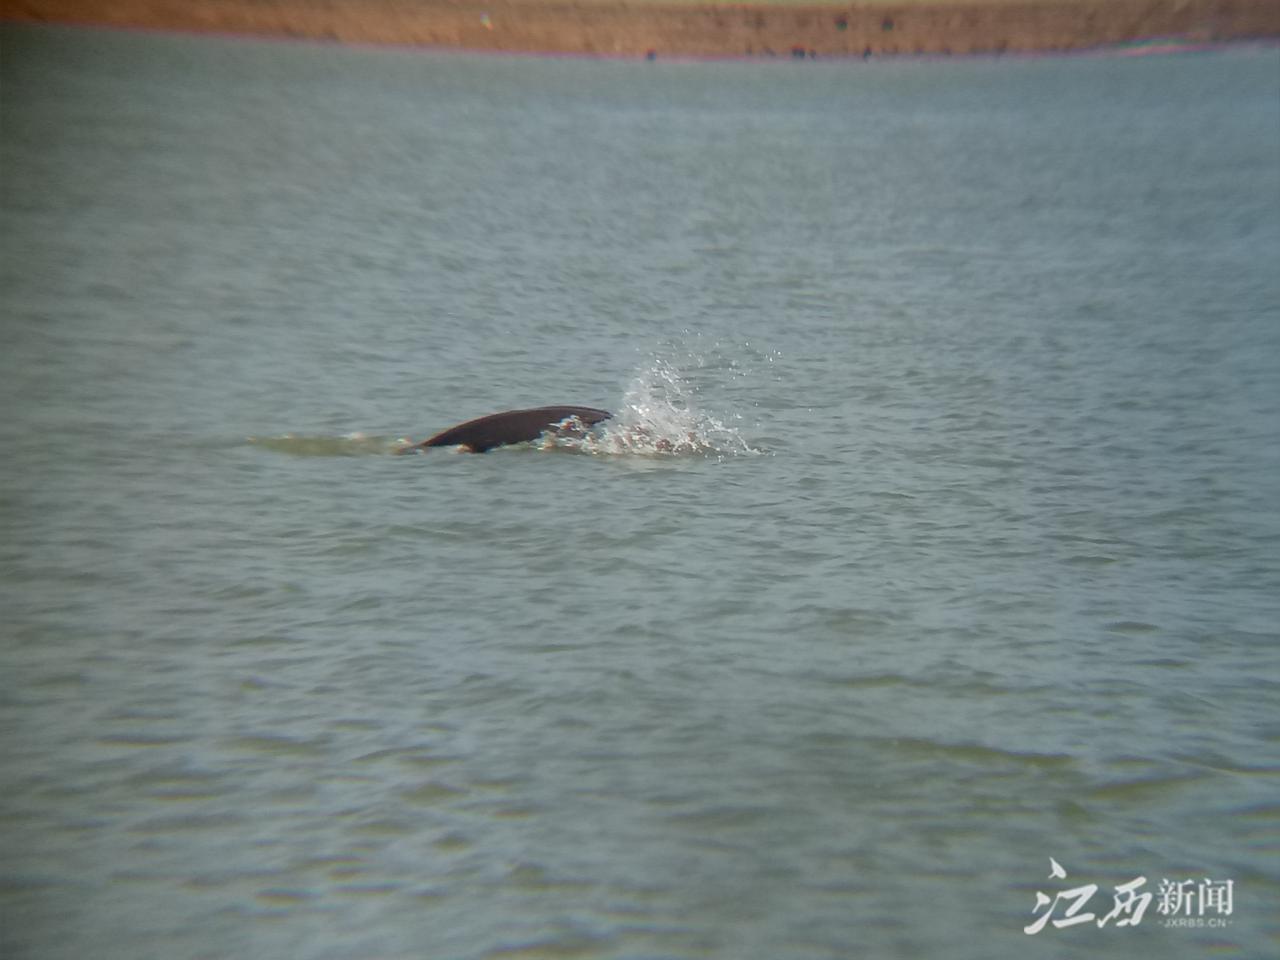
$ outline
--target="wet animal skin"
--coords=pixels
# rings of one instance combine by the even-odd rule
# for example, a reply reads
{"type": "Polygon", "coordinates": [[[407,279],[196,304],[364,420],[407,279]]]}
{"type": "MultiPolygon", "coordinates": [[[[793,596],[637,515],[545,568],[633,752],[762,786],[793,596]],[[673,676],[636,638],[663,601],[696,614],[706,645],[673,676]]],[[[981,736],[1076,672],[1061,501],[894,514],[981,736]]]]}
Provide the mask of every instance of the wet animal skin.
{"type": "Polygon", "coordinates": [[[609,411],[596,408],[564,405],[514,410],[487,415],[449,428],[405,449],[412,450],[443,446],[466,446],[471,452],[482,453],[499,446],[535,440],[545,432],[567,420],[576,420],[585,429],[613,416],[609,411]]]}

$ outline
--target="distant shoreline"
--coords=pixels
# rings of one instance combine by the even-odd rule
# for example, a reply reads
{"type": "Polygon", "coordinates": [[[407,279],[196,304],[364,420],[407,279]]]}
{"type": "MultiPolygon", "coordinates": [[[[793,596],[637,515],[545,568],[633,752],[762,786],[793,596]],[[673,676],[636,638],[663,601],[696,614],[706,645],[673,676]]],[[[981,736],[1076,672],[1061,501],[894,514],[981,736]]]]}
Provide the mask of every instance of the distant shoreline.
{"type": "Polygon", "coordinates": [[[847,4],[770,3],[720,4],[681,0],[351,0],[0,0],[0,20],[106,26],[363,43],[621,57],[863,57],[897,55],[948,55],[1077,51],[1158,40],[1175,48],[1280,37],[1280,0],[884,0],[847,4]]]}

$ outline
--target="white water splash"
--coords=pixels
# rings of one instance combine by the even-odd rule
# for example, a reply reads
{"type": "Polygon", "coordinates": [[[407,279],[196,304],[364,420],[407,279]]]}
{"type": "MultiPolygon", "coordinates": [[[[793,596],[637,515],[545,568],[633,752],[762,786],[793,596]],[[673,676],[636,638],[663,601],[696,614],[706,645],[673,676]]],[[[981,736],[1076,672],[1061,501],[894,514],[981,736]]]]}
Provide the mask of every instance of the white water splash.
{"type": "Polygon", "coordinates": [[[674,364],[662,358],[654,358],[632,380],[613,418],[581,436],[544,436],[543,448],[572,449],[595,455],[684,456],[694,455],[722,457],[757,453],[735,428],[698,404],[697,390],[674,364]]]}

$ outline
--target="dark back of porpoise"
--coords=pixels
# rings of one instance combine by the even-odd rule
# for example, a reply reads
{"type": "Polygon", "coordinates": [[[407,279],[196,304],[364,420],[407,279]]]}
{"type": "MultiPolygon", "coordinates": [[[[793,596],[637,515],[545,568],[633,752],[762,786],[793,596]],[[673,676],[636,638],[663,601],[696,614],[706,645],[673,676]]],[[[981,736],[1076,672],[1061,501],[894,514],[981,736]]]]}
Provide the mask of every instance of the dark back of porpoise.
{"type": "Polygon", "coordinates": [[[412,449],[442,446],[467,446],[472,452],[481,453],[498,446],[535,440],[546,430],[569,418],[576,418],[586,428],[613,416],[610,412],[602,409],[578,406],[547,406],[501,412],[478,418],[447,429],[415,445],[412,449]]]}

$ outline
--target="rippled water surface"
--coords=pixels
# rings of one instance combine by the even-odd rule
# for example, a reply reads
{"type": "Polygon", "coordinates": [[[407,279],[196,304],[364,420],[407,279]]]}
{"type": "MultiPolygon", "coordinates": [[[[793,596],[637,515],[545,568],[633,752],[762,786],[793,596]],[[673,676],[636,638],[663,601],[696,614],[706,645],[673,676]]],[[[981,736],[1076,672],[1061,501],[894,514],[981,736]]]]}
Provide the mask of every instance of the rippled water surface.
{"type": "Polygon", "coordinates": [[[3,255],[0,259],[0,600],[0,954],[26,958],[716,958],[1265,956],[1276,949],[1280,657],[1280,56],[1274,48],[1171,57],[778,64],[559,61],[7,27],[0,64],[3,255]],[[1049,925],[1029,937],[1039,892],[1097,883],[1089,912],[1107,914],[1115,887],[1142,875],[1153,896],[1161,879],[1233,881],[1233,910],[1200,927],[1170,927],[1155,897],[1138,926],[1049,925]],[[618,416],[587,442],[392,457],[398,443],[498,409],[556,403],[605,406],[618,416]]]}

